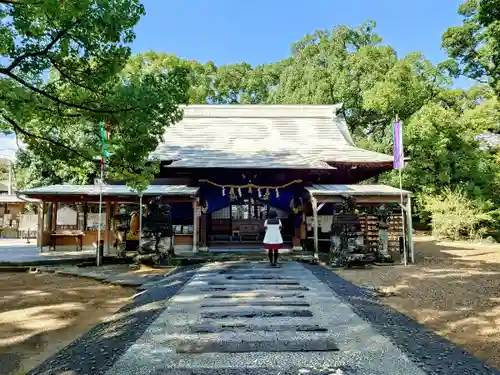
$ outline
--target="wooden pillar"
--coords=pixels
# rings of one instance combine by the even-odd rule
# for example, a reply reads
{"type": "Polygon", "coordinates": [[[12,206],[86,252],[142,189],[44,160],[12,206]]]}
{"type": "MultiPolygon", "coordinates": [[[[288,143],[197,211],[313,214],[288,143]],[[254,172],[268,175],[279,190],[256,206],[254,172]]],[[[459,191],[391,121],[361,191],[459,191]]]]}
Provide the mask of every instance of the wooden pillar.
{"type": "Polygon", "coordinates": [[[113,230],[116,231],[117,229],[117,223],[116,216],[119,214],[119,210],[118,199],[115,199],[113,205],[113,230]]]}
{"type": "Polygon", "coordinates": [[[57,225],[57,202],[58,201],[54,200],[52,202],[52,209],[51,226],[51,230],[52,232],[56,231],[57,225]]]}
{"type": "Polygon", "coordinates": [[[43,231],[45,232],[49,232],[51,229],[51,220],[52,216],[51,211],[52,213],[51,206],[51,202],[45,202],[43,203],[45,214],[44,213],[43,231]]]}
{"type": "Polygon", "coordinates": [[[311,200],[313,215],[313,222],[314,244],[314,258],[315,260],[319,259],[319,243],[318,222],[318,210],[317,201],[315,197],[311,196],[311,200]]]}
{"type": "Polygon", "coordinates": [[[408,194],[407,196],[406,211],[407,223],[406,228],[407,232],[408,244],[410,252],[410,255],[411,263],[414,263],[415,261],[414,247],[413,236],[412,214],[411,207],[411,198],[408,194]]]}
{"type": "Polygon", "coordinates": [[[83,209],[83,226],[82,230],[83,232],[87,231],[88,217],[88,202],[84,202],[83,209]]]}
{"type": "Polygon", "coordinates": [[[110,236],[111,232],[110,234],[111,208],[111,203],[110,201],[106,201],[106,212],[105,231],[106,229],[105,235],[105,239],[106,247],[105,245],[106,253],[106,254],[110,255],[110,243],[111,241],[110,236]]]}
{"type": "Polygon", "coordinates": [[[198,250],[198,246],[199,228],[199,224],[198,203],[198,199],[194,199],[192,203],[193,209],[193,243],[192,248],[193,252],[197,252],[198,250]]]}
{"type": "Polygon", "coordinates": [[[200,239],[199,246],[201,251],[206,251],[208,250],[207,245],[207,214],[205,213],[201,213],[200,222],[200,239]]]}
{"type": "Polygon", "coordinates": [[[44,230],[45,206],[45,202],[43,202],[39,204],[38,214],[38,218],[37,239],[37,248],[38,246],[41,252],[43,249],[43,238],[44,230]]]}
{"type": "Polygon", "coordinates": [[[141,192],[139,195],[139,247],[143,246],[142,245],[142,238],[143,212],[143,196],[141,192]]]}
{"type": "Polygon", "coordinates": [[[294,227],[293,247],[292,251],[302,251],[301,234],[301,227],[300,223],[297,227],[297,221],[301,222],[302,221],[298,219],[302,217],[302,212],[298,212],[293,215],[294,227]]]}

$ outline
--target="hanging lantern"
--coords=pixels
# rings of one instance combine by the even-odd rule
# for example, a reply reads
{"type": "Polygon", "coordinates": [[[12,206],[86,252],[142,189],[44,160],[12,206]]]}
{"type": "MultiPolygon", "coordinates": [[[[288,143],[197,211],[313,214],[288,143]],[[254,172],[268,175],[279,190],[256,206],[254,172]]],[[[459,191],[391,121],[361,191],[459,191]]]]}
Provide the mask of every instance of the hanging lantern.
{"type": "Polygon", "coordinates": [[[258,188],[258,197],[261,198],[262,198],[262,193],[260,188],[258,188]]]}
{"type": "Polygon", "coordinates": [[[275,189],[276,197],[277,198],[279,198],[279,192],[278,188],[275,189]]]}
{"type": "Polygon", "coordinates": [[[223,196],[227,195],[225,193],[225,187],[222,187],[222,196],[223,196]]]}
{"type": "Polygon", "coordinates": [[[241,188],[240,186],[238,189],[238,194],[240,198],[242,197],[242,193],[241,188]]]}
{"type": "Polygon", "coordinates": [[[268,199],[269,199],[270,195],[270,193],[269,188],[266,189],[265,198],[268,199]]]}
{"type": "Polygon", "coordinates": [[[230,191],[229,195],[230,193],[230,199],[233,200],[236,198],[234,189],[235,188],[231,187],[230,191]]]}
{"type": "Polygon", "coordinates": [[[251,194],[252,194],[252,188],[250,185],[248,188],[248,193],[251,194]]]}

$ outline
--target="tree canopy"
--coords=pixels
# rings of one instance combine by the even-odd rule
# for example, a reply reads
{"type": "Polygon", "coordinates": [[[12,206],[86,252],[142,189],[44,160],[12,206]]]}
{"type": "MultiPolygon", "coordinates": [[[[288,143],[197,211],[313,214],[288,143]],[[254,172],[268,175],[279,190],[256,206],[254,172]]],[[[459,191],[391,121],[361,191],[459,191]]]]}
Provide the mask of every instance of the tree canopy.
{"type": "Polygon", "coordinates": [[[500,95],[500,0],[468,0],[460,5],[458,12],[463,18],[463,23],[461,26],[451,27],[443,34],[443,46],[451,58],[456,59],[461,68],[456,72],[484,83],[489,83],[499,97],[500,95]]]}
{"type": "Polygon", "coordinates": [[[100,154],[99,123],[104,121],[113,138],[109,171],[113,177],[125,179],[139,189],[155,170],[147,160],[150,151],[154,150],[163,135],[164,127],[174,123],[183,115],[176,105],[185,102],[188,85],[185,68],[178,66],[158,72],[143,71],[126,66],[131,55],[129,45],[135,37],[133,28],[145,11],[139,0],[85,0],[74,2],[56,0],[36,1],[20,0],[16,1],[0,1],[0,113],[0,131],[16,133],[28,146],[27,158],[40,156],[45,160],[67,167],[83,179],[96,164],[95,160],[100,154]]]}

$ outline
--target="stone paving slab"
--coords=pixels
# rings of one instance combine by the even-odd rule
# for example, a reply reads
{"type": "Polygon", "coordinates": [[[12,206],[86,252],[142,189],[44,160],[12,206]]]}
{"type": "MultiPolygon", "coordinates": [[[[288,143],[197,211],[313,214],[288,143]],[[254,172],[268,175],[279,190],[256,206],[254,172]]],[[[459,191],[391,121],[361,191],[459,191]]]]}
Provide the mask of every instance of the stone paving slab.
{"type": "Polygon", "coordinates": [[[310,305],[308,302],[300,301],[293,299],[287,299],[283,298],[279,300],[268,298],[255,298],[247,301],[243,300],[218,301],[216,302],[205,303],[201,305],[201,308],[210,308],[237,307],[245,307],[256,306],[260,307],[271,306],[300,307],[309,307],[310,305]]]}
{"type": "MultiPolygon", "coordinates": [[[[347,368],[331,368],[318,366],[320,367],[302,367],[288,368],[277,370],[274,368],[265,367],[245,368],[238,369],[230,368],[221,368],[216,371],[212,368],[197,368],[195,372],[191,369],[177,369],[169,370],[168,375],[250,375],[362,375],[347,368]]],[[[146,369],[140,374],[153,375],[165,375],[164,370],[153,370],[146,369]]]]}
{"type": "Polygon", "coordinates": [[[246,292],[224,292],[209,294],[205,295],[205,298],[212,299],[222,299],[243,300],[248,299],[261,298],[265,297],[269,299],[294,298],[303,298],[305,297],[303,293],[282,291],[267,290],[266,292],[254,292],[250,293],[246,292]]]}
{"type": "MultiPolygon", "coordinates": [[[[251,292],[261,292],[269,289],[263,289],[265,286],[265,284],[260,284],[259,286],[261,289],[258,289],[254,286],[246,284],[247,285],[241,284],[243,285],[219,286],[210,286],[206,287],[200,286],[198,291],[205,292],[216,292],[220,291],[233,292],[240,292],[244,291],[251,292]]],[[[293,285],[276,285],[273,290],[292,291],[308,291],[310,290],[307,286],[293,285]]]]}
{"type": "Polygon", "coordinates": [[[299,285],[299,282],[293,279],[287,280],[281,280],[273,279],[269,280],[265,279],[250,279],[252,278],[244,280],[242,279],[235,280],[231,280],[215,281],[208,282],[208,285],[224,286],[231,287],[243,285],[248,285],[250,281],[252,285],[268,285],[272,286],[277,285],[299,285]]]}
{"type": "Polygon", "coordinates": [[[259,340],[247,340],[243,341],[237,340],[214,341],[184,340],[177,342],[176,349],[176,353],[187,354],[218,353],[236,353],[279,352],[283,353],[288,352],[325,352],[338,351],[339,349],[334,340],[313,338],[304,340],[286,340],[272,341],[263,339],[259,340]]]}
{"type": "Polygon", "coordinates": [[[245,324],[241,323],[229,324],[220,323],[218,324],[203,324],[193,325],[189,327],[189,333],[200,333],[235,332],[239,332],[243,331],[250,332],[266,331],[271,332],[277,332],[281,331],[290,332],[298,332],[302,331],[307,332],[327,332],[329,329],[316,325],[305,324],[303,325],[293,325],[289,324],[283,325],[271,325],[245,324]]]}
{"type": "Polygon", "coordinates": [[[229,311],[225,312],[217,311],[212,311],[208,312],[202,311],[200,314],[201,317],[205,319],[218,319],[216,320],[231,318],[262,318],[285,317],[311,317],[314,315],[308,310],[295,310],[290,309],[276,310],[265,310],[247,309],[243,309],[238,311],[229,311]]]}

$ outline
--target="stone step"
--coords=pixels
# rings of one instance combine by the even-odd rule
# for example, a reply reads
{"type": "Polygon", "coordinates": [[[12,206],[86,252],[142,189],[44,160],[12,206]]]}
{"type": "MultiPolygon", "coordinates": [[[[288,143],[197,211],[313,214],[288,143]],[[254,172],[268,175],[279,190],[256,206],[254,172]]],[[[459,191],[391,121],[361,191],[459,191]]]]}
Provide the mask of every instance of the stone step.
{"type": "Polygon", "coordinates": [[[200,308],[233,307],[239,307],[262,306],[275,306],[298,307],[310,307],[309,303],[303,301],[289,300],[279,300],[257,299],[249,299],[251,300],[221,301],[207,303],[203,303],[200,308]]]}
{"type": "Polygon", "coordinates": [[[279,275],[259,274],[255,274],[257,275],[231,275],[224,277],[228,280],[282,280],[291,280],[295,281],[298,280],[294,277],[279,275]]]}
{"type": "Polygon", "coordinates": [[[221,319],[244,318],[264,318],[287,317],[311,317],[314,315],[311,311],[304,309],[280,309],[282,310],[274,309],[255,309],[237,309],[234,308],[230,311],[202,311],[199,316],[204,319],[212,319],[216,320],[221,319]]]}
{"type": "Polygon", "coordinates": [[[328,329],[319,325],[312,324],[294,325],[293,324],[281,325],[272,324],[266,325],[238,323],[230,324],[205,324],[192,325],[189,328],[189,332],[193,334],[200,333],[210,333],[233,332],[257,332],[261,331],[268,332],[281,332],[285,331],[300,332],[328,332],[328,329]]]}
{"type": "Polygon", "coordinates": [[[271,299],[295,298],[299,298],[303,299],[305,297],[303,293],[287,292],[283,292],[271,290],[265,292],[253,293],[249,292],[245,293],[223,293],[209,294],[204,298],[211,299],[233,299],[237,300],[242,299],[246,299],[261,298],[265,297],[271,299]]]}
{"type": "MultiPolygon", "coordinates": [[[[196,288],[197,291],[204,292],[217,292],[221,291],[228,292],[232,291],[236,292],[247,291],[265,292],[265,290],[255,288],[255,286],[247,285],[243,285],[220,286],[216,286],[204,287],[196,288]]],[[[304,286],[286,285],[274,285],[273,288],[276,291],[280,290],[287,291],[309,291],[310,289],[304,286]]]]}
{"type": "Polygon", "coordinates": [[[216,272],[217,274],[224,275],[230,275],[253,274],[274,274],[279,275],[290,274],[290,272],[286,272],[281,268],[271,267],[267,267],[269,268],[262,268],[258,269],[252,268],[237,270],[232,269],[220,270],[216,272]]]}
{"type": "Polygon", "coordinates": [[[240,285],[263,285],[261,284],[268,285],[300,285],[300,282],[296,280],[274,280],[256,279],[251,280],[241,280],[219,281],[208,281],[209,285],[217,286],[221,285],[225,286],[240,285]]]}
{"type": "Polygon", "coordinates": [[[267,266],[266,267],[254,268],[247,268],[231,269],[221,270],[216,273],[223,275],[224,274],[244,274],[261,273],[265,274],[269,273],[278,274],[283,274],[287,273],[283,268],[279,268],[267,266]]]}
{"type": "Polygon", "coordinates": [[[263,340],[243,341],[231,340],[225,341],[209,340],[205,341],[195,340],[178,340],[176,344],[176,352],[186,354],[221,353],[240,353],[263,352],[312,352],[339,351],[338,347],[332,339],[319,338],[321,339],[289,340],[281,340],[271,341],[263,340]]]}

